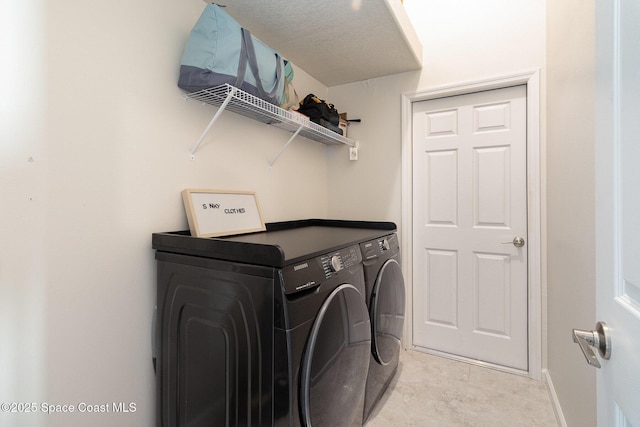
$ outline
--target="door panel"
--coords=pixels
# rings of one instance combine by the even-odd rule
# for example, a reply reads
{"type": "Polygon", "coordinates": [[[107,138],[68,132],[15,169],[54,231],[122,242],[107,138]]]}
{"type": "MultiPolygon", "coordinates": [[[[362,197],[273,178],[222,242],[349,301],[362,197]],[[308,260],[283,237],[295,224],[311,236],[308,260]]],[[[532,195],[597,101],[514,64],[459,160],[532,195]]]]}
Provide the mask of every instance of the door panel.
{"type": "Polygon", "coordinates": [[[476,314],[473,325],[475,332],[501,336],[508,339],[510,335],[510,291],[509,274],[511,269],[509,265],[510,256],[506,255],[498,255],[487,253],[475,253],[474,272],[474,310],[476,314]]]}
{"type": "Polygon", "coordinates": [[[601,360],[603,368],[598,371],[598,426],[640,426],[640,335],[640,227],[638,213],[640,209],[640,146],[637,141],[640,130],[640,46],[638,42],[640,35],[640,5],[638,1],[626,0],[596,1],[596,216],[597,292],[596,307],[598,320],[606,322],[610,329],[612,350],[610,360],[601,360]]]}
{"type": "Polygon", "coordinates": [[[431,226],[455,226],[457,222],[457,198],[457,152],[453,150],[445,150],[443,151],[434,151],[425,153],[425,183],[427,192],[424,197],[426,218],[425,219],[425,224],[431,226]]]}
{"type": "Polygon", "coordinates": [[[491,105],[477,106],[473,108],[474,116],[474,132],[483,132],[504,131],[509,130],[511,106],[510,102],[502,102],[491,105]]]}
{"type": "Polygon", "coordinates": [[[458,307],[457,272],[457,253],[454,251],[448,251],[427,249],[425,252],[426,256],[424,262],[420,264],[425,266],[425,270],[428,274],[426,279],[430,286],[422,292],[424,297],[422,309],[424,316],[423,323],[436,324],[452,327],[457,327],[458,323],[458,318],[457,311],[458,307]]]}
{"type": "Polygon", "coordinates": [[[500,227],[507,227],[510,222],[510,192],[508,187],[510,170],[509,163],[511,152],[508,146],[481,148],[474,150],[474,226],[479,227],[485,226],[500,227]],[[492,183],[492,185],[484,185],[484,183],[492,183]]]}
{"type": "Polygon", "coordinates": [[[527,247],[517,247],[510,243],[516,237],[527,237],[526,146],[526,90],[524,85],[419,102],[413,105],[413,145],[414,291],[414,345],[523,370],[528,369],[527,324],[527,247]]]}

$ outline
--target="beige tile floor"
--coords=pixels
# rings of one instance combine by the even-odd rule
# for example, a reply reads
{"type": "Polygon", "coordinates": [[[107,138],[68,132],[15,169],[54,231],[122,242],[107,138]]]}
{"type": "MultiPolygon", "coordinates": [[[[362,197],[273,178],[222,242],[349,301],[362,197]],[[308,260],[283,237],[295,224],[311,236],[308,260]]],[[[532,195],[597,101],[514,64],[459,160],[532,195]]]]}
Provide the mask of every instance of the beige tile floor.
{"type": "Polygon", "coordinates": [[[528,378],[410,350],[402,351],[398,372],[381,402],[365,427],[388,427],[417,426],[458,427],[558,427],[547,389],[545,384],[528,378]]]}

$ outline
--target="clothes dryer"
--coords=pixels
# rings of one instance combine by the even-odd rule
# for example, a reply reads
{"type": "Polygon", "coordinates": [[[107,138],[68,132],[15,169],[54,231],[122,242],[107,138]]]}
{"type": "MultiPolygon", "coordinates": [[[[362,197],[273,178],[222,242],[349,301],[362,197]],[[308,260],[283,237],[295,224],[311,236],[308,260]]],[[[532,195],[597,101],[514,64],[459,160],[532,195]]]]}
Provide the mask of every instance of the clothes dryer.
{"type": "Polygon", "coordinates": [[[405,313],[405,286],[400,264],[400,250],[397,235],[394,233],[359,244],[363,255],[366,290],[366,295],[372,330],[372,341],[369,370],[366,384],[365,395],[364,421],[367,420],[385,392],[396,373],[398,367],[405,313]]]}

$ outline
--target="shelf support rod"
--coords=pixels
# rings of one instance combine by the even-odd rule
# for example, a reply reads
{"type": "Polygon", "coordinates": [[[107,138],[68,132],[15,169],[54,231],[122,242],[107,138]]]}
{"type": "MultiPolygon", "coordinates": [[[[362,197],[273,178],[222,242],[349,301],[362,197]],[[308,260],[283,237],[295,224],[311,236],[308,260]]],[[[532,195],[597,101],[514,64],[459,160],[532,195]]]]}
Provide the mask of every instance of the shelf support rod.
{"type": "Polygon", "coordinates": [[[227,106],[230,101],[235,94],[238,88],[232,87],[230,91],[224,100],[203,132],[200,137],[196,144],[193,148],[190,153],[190,159],[194,160],[196,152],[201,144],[213,125],[218,119],[227,106]]]}
{"type": "Polygon", "coordinates": [[[288,141],[279,151],[273,159],[268,165],[270,169],[274,164],[281,155],[288,147],[300,132],[303,129],[304,125],[300,125],[299,127],[293,134],[288,141]]]}

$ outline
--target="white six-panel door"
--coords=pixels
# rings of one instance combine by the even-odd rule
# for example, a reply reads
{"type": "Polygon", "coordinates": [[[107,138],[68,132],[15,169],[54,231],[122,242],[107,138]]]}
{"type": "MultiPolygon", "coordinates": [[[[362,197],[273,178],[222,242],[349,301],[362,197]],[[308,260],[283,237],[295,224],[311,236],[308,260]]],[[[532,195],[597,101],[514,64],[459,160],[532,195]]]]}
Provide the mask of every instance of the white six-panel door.
{"type": "Polygon", "coordinates": [[[528,369],[527,310],[527,255],[526,86],[506,88],[413,103],[413,275],[414,279],[413,316],[413,344],[419,347],[522,370],[528,369]],[[518,237],[525,239],[524,246],[518,247],[511,242],[518,237]]]}

